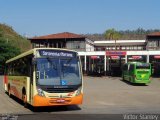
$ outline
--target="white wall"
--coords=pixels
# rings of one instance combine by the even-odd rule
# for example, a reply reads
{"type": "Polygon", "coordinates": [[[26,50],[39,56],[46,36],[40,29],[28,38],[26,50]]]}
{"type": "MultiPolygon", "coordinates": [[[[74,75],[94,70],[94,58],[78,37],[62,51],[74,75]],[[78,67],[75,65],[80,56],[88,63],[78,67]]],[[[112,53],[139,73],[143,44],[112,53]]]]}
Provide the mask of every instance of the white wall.
{"type": "Polygon", "coordinates": [[[86,43],[86,51],[94,51],[94,46],[90,44],[86,43]]]}
{"type": "Polygon", "coordinates": [[[86,51],[94,51],[94,42],[93,41],[86,38],[85,41],[86,39],[86,51]]]}

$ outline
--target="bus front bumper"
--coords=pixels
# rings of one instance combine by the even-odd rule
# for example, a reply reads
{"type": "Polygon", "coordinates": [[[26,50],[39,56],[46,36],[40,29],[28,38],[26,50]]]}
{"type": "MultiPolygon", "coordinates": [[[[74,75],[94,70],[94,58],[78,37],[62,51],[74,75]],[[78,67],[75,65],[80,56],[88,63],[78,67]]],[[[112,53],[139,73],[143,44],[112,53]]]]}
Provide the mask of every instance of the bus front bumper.
{"type": "Polygon", "coordinates": [[[77,105],[82,104],[83,96],[83,94],[80,94],[80,95],[69,98],[48,98],[37,95],[34,96],[33,105],[34,107],[49,106],[55,106],[70,105],[77,105]]]}
{"type": "Polygon", "coordinates": [[[151,82],[151,80],[140,80],[136,79],[135,81],[134,79],[134,83],[138,83],[147,84],[151,82]]]}

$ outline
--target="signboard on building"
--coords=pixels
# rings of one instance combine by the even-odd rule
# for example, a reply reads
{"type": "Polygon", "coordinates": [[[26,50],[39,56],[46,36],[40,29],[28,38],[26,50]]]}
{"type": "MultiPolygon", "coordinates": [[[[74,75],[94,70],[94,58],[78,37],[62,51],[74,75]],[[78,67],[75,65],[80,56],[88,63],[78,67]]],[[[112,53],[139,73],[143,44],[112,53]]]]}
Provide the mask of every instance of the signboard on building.
{"type": "Polygon", "coordinates": [[[126,51],[106,51],[106,56],[125,56],[126,55],[126,51]]]}
{"type": "Polygon", "coordinates": [[[120,56],[111,56],[111,59],[120,59],[120,56]]]}
{"type": "Polygon", "coordinates": [[[160,56],[154,56],[155,59],[160,59],[160,56]]]}
{"type": "Polygon", "coordinates": [[[91,56],[91,59],[97,59],[101,57],[98,56],[91,56]]]}
{"type": "Polygon", "coordinates": [[[142,59],[142,56],[132,56],[133,59],[142,59]]]}

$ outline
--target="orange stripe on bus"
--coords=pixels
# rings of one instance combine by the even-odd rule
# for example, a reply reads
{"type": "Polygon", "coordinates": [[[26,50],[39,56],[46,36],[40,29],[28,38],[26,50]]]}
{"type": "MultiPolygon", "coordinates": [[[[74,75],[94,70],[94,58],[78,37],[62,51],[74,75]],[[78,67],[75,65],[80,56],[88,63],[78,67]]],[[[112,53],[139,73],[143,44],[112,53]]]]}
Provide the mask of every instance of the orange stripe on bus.
{"type": "Polygon", "coordinates": [[[14,96],[15,96],[21,99],[20,95],[16,87],[15,86],[11,86],[10,89],[12,93],[13,91],[14,96]]]}
{"type": "Polygon", "coordinates": [[[8,84],[8,78],[6,74],[4,77],[4,83],[7,84],[8,84]]]}
{"type": "Polygon", "coordinates": [[[33,106],[51,106],[66,105],[75,105],[82,104],[83,96],[83,94],[79,94],[81,95],[70,98],[49,98],[38,96],[40,95],[35,95],[34,98],[33,106]],[[62,100],[61,99],[65,101],[63,102],[57,102],[58,100],[62,100]]]}

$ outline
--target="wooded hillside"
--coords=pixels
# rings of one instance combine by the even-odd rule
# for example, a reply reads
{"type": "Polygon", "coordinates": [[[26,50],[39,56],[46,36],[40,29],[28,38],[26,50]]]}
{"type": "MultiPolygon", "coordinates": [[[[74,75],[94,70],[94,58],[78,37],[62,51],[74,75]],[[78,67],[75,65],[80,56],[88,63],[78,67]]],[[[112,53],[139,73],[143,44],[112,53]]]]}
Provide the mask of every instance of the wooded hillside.
{"type": "Polygon", "coordinates": [[[108,40],[110,39],[105,37],[106,32],[111,32],[109,31],[113,32],[114,30],[114,32],[119,34],[119,35],[118,39],[125,40],[135,40],[140,39],[138,40],[145,39],[146,39],[146,35],[154,32],[160,32],[160,29],[150,29],[146,30],[142,28],[139,28],[135,30],[118,30],[120,31],[113,29],[115,28],[110,28],[112,29],[107,29],[104,33],[94,34],[84,34],[85,36],[92,40],[103,40],[107,39],[105,40],[109,39],[108,40]]]}
{"type": "Polygon", "coordinates": [[[18,55],[19,54],[30,49],[30,42],[25,38],[20,35],[13,30],[12,27],[9,26],[4,24],[0,24],[0,74],[3,74],[5,67],[4,68],[5,64],[6,60],[7,60],[18,55]]]}
{"type": "Polygon", "coordinates": [[[15,47],[19,48],[21,52],[22,52],[26,51],[30,49],[30,42],[24,37],[23,37],[17,33],[12,29],[13,28],[5,24],[0,24],[0,41],[1,39],[5,40],[8,44],[10,44],[15,47]]]}

